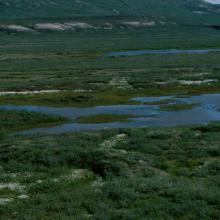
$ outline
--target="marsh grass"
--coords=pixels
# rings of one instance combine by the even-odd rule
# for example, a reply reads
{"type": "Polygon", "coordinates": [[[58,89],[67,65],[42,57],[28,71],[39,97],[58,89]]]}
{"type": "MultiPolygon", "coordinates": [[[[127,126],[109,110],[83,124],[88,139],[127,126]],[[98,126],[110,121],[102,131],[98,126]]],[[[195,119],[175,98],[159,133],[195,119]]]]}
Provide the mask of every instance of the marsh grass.
{"type": "Polygon", "coordinates": [[[97,115],[85,117],[78,118],[77,121],[79,123],[103,123],[120,122],[125,122],[129,121],[130,118],[135,117],[134,115],[122,114],[123,115],[117,114],[101,114],[97,115]]]}
{"type": "MultiPolygon", "coordinates": [[[[97,90],[90,92],[79,92],[75,93],[71,90],[63,92],[47,94],[27,95],[10,95],[0,96],[0,104],[30,104],[37,105],[60,106],[69,106],[84,107],[102,105],[128,104],[140,104],[139,102],[130,100],[130,99],[141,96],[162,96],[173,95],[181,97],[186,96],[203,94],[207,93],[219,93],[220,83],[216,83],[212,85],[199,85],[169,86],[157,86],[148,88],[136,89],[123,90],[117,89],[107,89],[97,90]]],[[[166,104],[169,100],[154,103],[145,103],[148,104],[166,104]]]]}
{"type": "Polygon", "coordinates": [[[150,101],[144,102],[144,104],[149,105],[163,105],[172,103],[174,100],[172,99],[162,99],[164,100],[154,101],[150,101]]]}
{"type": "Polygon", "coordinates": [[[163,111],[176,111],[187,110],[192,109],[199,106],[199,104],[197,103],[177,103],[173,104],[161,105],[159,109],[163,111]]]}
{"type": "Polygon", "coordinates": [[[4,133],[21,130],[22,129],[35,127],[40,126],[48,126],[57,124],[62,123],[67,121],[68,120],[64,118],[59,116],[54,116],[38,113],[25,111],[7,110],[0,110],[0,133],[4,133]]]}

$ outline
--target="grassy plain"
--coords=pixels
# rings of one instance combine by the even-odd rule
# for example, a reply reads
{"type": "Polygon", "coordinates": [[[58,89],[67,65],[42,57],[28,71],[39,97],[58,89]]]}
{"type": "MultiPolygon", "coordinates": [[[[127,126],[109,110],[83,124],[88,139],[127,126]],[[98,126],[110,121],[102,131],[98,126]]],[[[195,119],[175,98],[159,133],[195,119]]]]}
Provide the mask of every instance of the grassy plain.
{"type": "Polygon", "coordinates": [[[219,77],[219,53],[202,54],[192,55],[148,55],[132,57],[105,57],[106,52],[140,49],[155,49],[178,48],[184,49],[213,48],[220,48],[219,38],[220,32],[209,27],[201,26],[163,26],[161,27],[151,27],[138,29],[86,31],[63,33],[56,32],[39,34],[10,34],[0,33],[1,53],[0,86],[1,90],[20,90],[59,89],[69,90],[82,89],[92,89],[94,90],[112,87],[112,79],[118,81],[124,79],[135,88],[155,87],[157,83],[164,82],[171,84],[180,79],[203,79],[208,77],[213,78],[219,77]],[[210,76],[196,75],[204,72],[212,74],[210,76]]]}

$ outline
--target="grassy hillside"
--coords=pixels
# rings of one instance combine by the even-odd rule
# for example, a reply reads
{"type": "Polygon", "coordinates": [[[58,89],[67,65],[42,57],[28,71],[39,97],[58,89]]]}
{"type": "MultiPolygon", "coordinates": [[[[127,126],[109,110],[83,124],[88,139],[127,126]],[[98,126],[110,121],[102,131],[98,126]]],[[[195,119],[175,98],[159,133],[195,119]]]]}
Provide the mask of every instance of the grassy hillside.
{"type": "Polygon", "coordinates": [[[84,0],[80,1],[70,0],[20,0],[0,0],[0,20],[21,19],[58,19],[83,18],[114,17],[137,17],[142,18],[157,17],[187,21],[191,20],[204,21],[211,21],[216,23],[219,19],[216,19],[219,15],[218,11],[219,7],[204,2],[200,0],[159,0],[156,1],[152,0],[141,0],[137,1],[131,0],[111,0],[107,1],[97,0],[84,0]]]}

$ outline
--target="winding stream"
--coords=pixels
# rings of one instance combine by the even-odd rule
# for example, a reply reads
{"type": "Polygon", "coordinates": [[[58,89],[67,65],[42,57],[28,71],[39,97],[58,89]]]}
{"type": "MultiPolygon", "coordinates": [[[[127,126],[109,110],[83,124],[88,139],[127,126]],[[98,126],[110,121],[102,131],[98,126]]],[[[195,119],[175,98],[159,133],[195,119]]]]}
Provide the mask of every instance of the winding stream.
{"type": "Polygon", "coordinates": [[[127,56],[131,56],[148,55],[166,55],[171,54],[169,55],[180,54],[205,54],[213,52],[218,53],[220,52],[220,49],[216,49],[218,48],[214,49],[178,49],[173,49],[155,50],[136,50],[124,51],[114,52],[110,52],[105,55],[108,57],[114,57],[127,56]]]}
{"type": "Polygon", "coordinates": [[[12,110],[24,110],[66,117],[72,121],[68,123],[51,127],[36,128],[18,132],[22,134],[34,134],[38,133],[47,134],[58,134],[68,132],[84,130],[97,130],[111,128],[121,128],[144,127],[166,127],[186,125],[192,125],[205,124],[212,121],[220,121],[220,99],[220,94],[205,94],[203,95],[179,98],[177,97],[168,96],[156,97],[138,97],[131,99],[141,102],[137,105],[123,105],[101,106],[81,108],[69,107],[50,107],[44,106],[22,105],[24,106],[16,105],[8,105],[0,106],[1,109],[12,110]],[[120,122],[95,124],[83,124],[74,122],[77,118],[87,116],[97,115],[100,114],[124,114],[135,115],[126,122],[120,122]],[[197,103],[200,104],[191,109],[176,111],[160,111],[160,105],[145,104],[148,102],[161,101],[170,99],[172,103],[197,103]]]}

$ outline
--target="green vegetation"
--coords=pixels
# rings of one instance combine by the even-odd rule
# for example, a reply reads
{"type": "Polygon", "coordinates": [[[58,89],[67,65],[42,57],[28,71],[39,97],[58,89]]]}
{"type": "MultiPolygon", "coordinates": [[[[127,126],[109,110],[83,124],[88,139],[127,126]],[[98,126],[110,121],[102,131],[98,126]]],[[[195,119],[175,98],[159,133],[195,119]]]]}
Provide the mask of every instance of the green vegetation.
{"type": "Polygon", "coordinates": [[[194,103],[174,103],[176,104],[172,104],[164,105],[160,106],[160,110],[167,111],[177,111],[186,110],[194,108],[200,104],[194,103]]]}
{"type": "MultiPolygon", "coordinates": [[[[0,0],[0,105],[12,104],[85,107],[89,106],[123,104],[140,104],[129,99],[140,96],[158,96],[171,95],[179,97],[197,94],[220,93],[220,53],[161,55],[150,55],[122,57],[107,57],[106,53],[114,51],[176,49],[199,49],[220,48],[220,30],[219,7],[197,0],[111,0],[107,1],[97,0],[37,0],[0,0]],[[35,94],[11,94],[28,90],[35,91],[35,94]],[[45,29],[36,28],[44,24],[45,29]],[[5,91],[13,93],[4,96],[5,91]],[[44,89],[48,93],[40,93],[44,89]],[[55,93],[49,90],[61,91],[55,93]]],[[[24,129],[63,123],[67,120],[60,117],[22,111],[12,111],[0,110],[0,215],[2,220],[88,220],[149,220],[153,219],[160,220],[220,220],[220,123],[215,123],[204,126],[172,128],[142,129],[119,129],[90,132],[67,133],[58,135],[12,135],[12,133],[24,129]]],[[[118,121],[127,121],[130,115],[97,115],[78,119],[82,123],[98,123],[118,121]]],[[[144,104],[161,105],[161,110],[179,110],[193,108],[196,104],[172,104],[170,99],[144,104]]]]}
{"type": "Polygon", "coordinates": [[[0,110],[0,111],[0,134],[3,133],[21,130],[22,129],[40,126],[54,125],[60,123],[66,122],[68,120],[66,119],[61,117],[55,116],[49,116],[44,114],[31,112],[23,111],[2,110],[0,110]]]}
{"type": "Polygon", "coordinates": [[[74,219],[171,219],[219,219],[220,213],[219,209],[220,203],[219,186],[220,124],[211,124],[207,126],[200,126],[189,128],[157,129],[130,129],[110,130],[97,133],[78,133],[53,136],[5,137],[0,143],[1,154],[0,195],[0,202],[5,201],[6,205],[0,206],[0,217],[5,220],[14,219],[74,219]]]}
{"type": "Polygon", "coordinates": [[[0,0],[0,19],[3,20],[16,19],[17,22],[22,22],[19,20],[29,20],[33,19],[37,20],[56,20],[83,19],[88,21],[102,19],[102,20],[125,19],[134,19],[153,18],[160,21],[163,17],[166,21],[170,21],[170,17],[175,21],[182,22],[201,23],[208,18],[209,23],[216,21],[219,17],[217,12],[219,7],[211,5],[199,0],[188,0],[184,1],[180,0],[176,0],[175,4],[170,0],[165,1],[159,0],[156,2],[152,0],[139,0],[137,3],[132,0],[121,1],[115,0],[110,0],[104,4],[99,0],[90,0],[77,2],[73,1],[63,0],[62,3],[58,0],[39,0],[37,5],[34,0],[17,0],[16,3],[12,0],[0,0]]]}
{"type": "MultiPolygon", "coordinates": [[[[49,93],[33,95],[8,95],[0,96],[0,104],[32,104],[37,105],[60,106],[72,106],[81,107],[101,105],[127,104],[139,104],[139,102],[129,100],[132,98],[142,96],[162,96],[169,95],[180,96],[195,95],[207,93],[220,93],[220,83],[213,83],[208,85],[184,85],[176,86],[172,85],[158,86],[154,86],[142,89],[131,89],[127,90],[121,89],[111,89],[88,91],[77,92],[71,91],[67,91],[55,93],[49,93]]],[[[165,104],[170,100],[165,100],[160,102],[148,102],[145,104],[165,104]]]]}
{"type": "MultiPolygon", "coordinates": [[[[122,85],[112,84],[112,81],[126,81],[129,85],[135,89],[149,89],[176,87],[191,87],[179,83],[180,80],[198,80],[203,81],[207,79],[220,80],[220,74],[219,53],[200,54],[164,55],[147,55],[135,57],[120,57],[116,58],[106,57],[104,54],[110,51],[115,51],[139,49],[155,49],[178,48],[182,49],[205,48],[220,48],[220,31],[204,27],[178,26],[164,26],[135,29],[126,29],[111,31],[107,30],[78,32],[70,33],[49,33],[32,35],[23,33],[12,34],[0,33],[1,51],[0,62],[0,91],[14,91],[37,90],[45,89],[76,90],[82,89],[91,90],[107,89],[122,87],[122,85]]],[[[210,83],[219,89],[219,83],[210,83]]],[[[207,86],[207,84],[203,84],[202,87],[207,86]]]]}
{"type": "Polygon", "coordinates": [[[173,100],[168,98],[169,99],[164,99],[157,101],[150,101],[144,102],[144,104],[149,105],[162,105],[169,104],[173,102],[173,100]]]}
{"type": "Polygon", "coordinates": [[[82,117],[78,119],[77,118],[77,122],[82,123],[100,123],[117,122],[125,122],[129,120],[129,118],[135,117],[133,116],[135,115],[131,115],[121,114],[123,115],[115,114],[98,114],[100,115],[95,115],[86,117],[82,117]]]}

